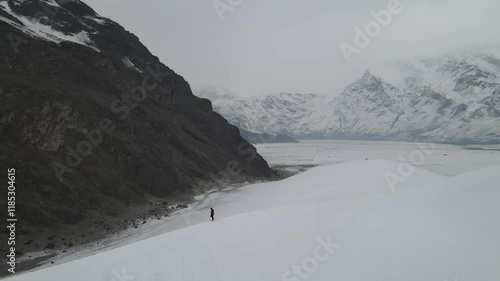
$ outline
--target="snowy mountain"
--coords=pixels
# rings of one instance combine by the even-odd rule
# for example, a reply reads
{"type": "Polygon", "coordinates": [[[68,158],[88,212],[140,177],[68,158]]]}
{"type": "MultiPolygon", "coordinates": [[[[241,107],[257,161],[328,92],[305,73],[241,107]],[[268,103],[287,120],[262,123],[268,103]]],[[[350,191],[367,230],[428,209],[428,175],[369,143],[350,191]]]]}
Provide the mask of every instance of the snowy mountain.
{"type": "MultiPolygon", "coordinates": [[[[273,130],[267,131],[267,129],[255,129],[253,125],[261,121],[264,122],[268,119],[261,119],[252,112],[252,109],[259,110],[267,110],[262,108],[263,104],[261,104],[259,99],[253,98],[249,100],[242,99],[238,99],[236,95],[226,89],[221,89],[210,87],[203,87],[192,90],[200,97],[207,98],[213,101],[214,110],[218,112],[226,118],[232,124],[240,129],[240,133],[245,139],[254,144],[261,143],[282,143],[297,142],[286,133],[273,130]],[[229,107],[226,103],[231,104],[229,107]]],[[[279,124],[283,124],[285,128],[289,123],[282,117],[287,116],[286,113],[281,116],[278,112],[272,122],[279,124]]],[[[270,96],[271,100],[267,102],[270,107],[276,106],[271,111],[282,107],[275,103],[281,100],[270,96]]],[[[291,108],[295,105],[288,104],[289,110],[298,110],[295,108],[291,108]]],[[[258,116],[266,116],[265,111],[258,116]]]]}
{"type": "Polygon", "coordinates": [[[461,143],[487,143],[500,141],[500,123],[496,122],[500,114],[500,59],[494,54],[484,52],[464,55],[449,55],[437,57],[413,59],[396,62],[390,70],[366,71],[362,77],[348,86],[338,95],[334,97],[324,95],[283,93],[259,97],[241,98],[226,92],[215,90],[198,91],[198,95],[211,99],[215,110],[228,119],[230,123],[242,128],[289,135],[296,138],[326,138],[425,141],[431,141],[461,143]],[[387,73],[398,73],[393,75],[387,73]]]}
{"type": "MultiPolygon", "coordinates": [[[[112,20],[104,18],[80,0],[0,0],[0,169],[14,168],[23,179],[23,187],[18,190],[19,220],[24,222],[19,228],[18,255],[44,248],[58,250],[77,243],[77,238],[95,239],[121,228],[120,223],[166,212],[167,201],[188,199],[205,187],[199,183],[214,181],[216,173],[227,170],[227,162],[236,163],[239,173],[231,173],[230,182],[273,178],[272,170],[251,144],[241,138],[238,129],[212,110],[211,101],[194,96],[187,81],[165,65],[144,46],[137,37],[112,20]],[[57,236],[66,240],[53,240],[48,244],[47,237],[57,236]],[[153,204],[150,200],[164,201],[163,207],[153,204]]],[[[7,196],[0,196],[0,206],[7,206],[7,196]]],[[[1,212],[0,218],[6,220],[7,212],[1,212]]]]}

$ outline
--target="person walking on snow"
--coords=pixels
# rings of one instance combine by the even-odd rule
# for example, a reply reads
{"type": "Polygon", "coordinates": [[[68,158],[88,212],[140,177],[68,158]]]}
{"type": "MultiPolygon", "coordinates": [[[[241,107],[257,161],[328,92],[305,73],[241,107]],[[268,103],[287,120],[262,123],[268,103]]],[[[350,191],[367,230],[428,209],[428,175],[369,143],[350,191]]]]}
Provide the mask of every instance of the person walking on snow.
{"type": "Polygon", "coordinates": [[[210,216],[212,219],[213,222],[214,220],[214,213],[215,213],[213,208],[211,208],[210,215],[210,216]]]}

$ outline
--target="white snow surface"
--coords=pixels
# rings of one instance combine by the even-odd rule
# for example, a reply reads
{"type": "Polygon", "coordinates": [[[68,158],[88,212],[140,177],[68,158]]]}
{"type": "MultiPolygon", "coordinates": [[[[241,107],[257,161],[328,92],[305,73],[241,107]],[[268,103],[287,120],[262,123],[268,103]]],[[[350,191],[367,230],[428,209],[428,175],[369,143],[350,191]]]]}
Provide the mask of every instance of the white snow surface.
{"type": "Polygon", "coordinates": [[[142,72],[138,67],[137,69],[136,65],[127,57],[123,58],[122,59],[122,63],[128,68],[133,69],[139,72],[139,73],[143,73],[142,72]]]}
{"type": "MultiPolygon", "coordinates": [[[[70,34],[66,34],[40,22],[37,18],[31,18],[15,13],[10,7],[8,1],[0,1],[0,8],[23,24],[21,24],[4,17],[0,16],[0,21],[3,21],[18,29],[31,37],[38,38],[40,39],[57,43],[65,42],[71,42],[89,47],[99,53],[101,51],[93,45],[93,41],[89,37],[89,33],[83,29],[80,33],[70,34]]],[[[43,1],[50,5],[58,7],[60,6],[54,0],[43,1]]],[[[18,2],[12,1],[13,5],[18,4],[18,2]]]]}
{"type": "Polygon", "coordinates": [[[69,259],[57,261],[58,265],[16,276],[7,280],[31,281],[58,280],[86,281],[151,280],[369,280],[377,281],[470,280],[500,281],[500,222],[497,217],[500,212],[500,164],[499,152],[467,150],[454,146],[437,146],[426,160],[392,192],[384,176],[388,171],[396,174],[401,163],[397,159],[421,148],[417,145],[408,143],[310,142],[291,145],[259,145],[258,149],[266,157],[280,155],[288,161],[309,157],[313,163],[322,165],[295,176],[276,182],[252,184],[238,189],[231,189],[198,197],[199,201],[156,227],[149,227],[135,243],[124,243],[110,250],[76,260],[69,259]],[[337,148],[343,155],[338,163],[323,161],[324,153],[316,152],[328,148],[337,148]],[[209,216],[209,206],[215,207],[216,220],[211,223],[209,216]],[[435,172],[438,165],[448,166],[448,174],[435,172]]]}

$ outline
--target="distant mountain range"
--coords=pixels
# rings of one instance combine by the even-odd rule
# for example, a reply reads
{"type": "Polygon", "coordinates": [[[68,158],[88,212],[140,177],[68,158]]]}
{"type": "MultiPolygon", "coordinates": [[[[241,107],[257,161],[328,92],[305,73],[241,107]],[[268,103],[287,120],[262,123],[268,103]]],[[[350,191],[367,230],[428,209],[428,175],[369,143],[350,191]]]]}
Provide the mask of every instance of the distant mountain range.
{"type": "Polygon", "coordinates": [[[427,141],[450,143],[500,143],[500,135],[500,60],[496,54],[483,52],[464,55],[448,55],[430,58],[423,58],[398,61],[390,69],[378,72],[366,71],[362,77],[348,86],[338,95],[297,94],[283,93],[258,97],[241,98],[225,90],[205,88],[195,91],[197,95],[208,98],[213,102],[214,109],[239,128],[285,135],[301,139],[347,139],[370,140],[427,141]]]}

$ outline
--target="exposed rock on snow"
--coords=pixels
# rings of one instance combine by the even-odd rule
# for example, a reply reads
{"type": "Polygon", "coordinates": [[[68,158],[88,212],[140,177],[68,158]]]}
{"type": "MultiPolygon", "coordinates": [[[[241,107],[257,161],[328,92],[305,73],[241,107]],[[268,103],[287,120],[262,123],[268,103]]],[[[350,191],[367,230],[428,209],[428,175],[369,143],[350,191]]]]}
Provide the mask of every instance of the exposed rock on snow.
{"type": "MultiPolygon", "coordinates": [[[[100,52],[89,37],[89,30],[82,29],[81,31],[73,33],[64,30],[64,25],[52,18],[47,14],[43,17],[39,17],[36,12],[30,16],[24,15],[13,11],[8,1],[0,1],[0,7],[8,16],[3,16],[0,12],[0,21],[6,22],[29,36],[57,43],[66,42],[70,42],[86,46],[98,52],[100,52]],[[62,30],[55,29],[57,28],[62,30]]],[[[25,6],[33,3],[30,1],[18,1],[14,2],[11,2],[15,9],[23,9],[24,4],[25,6]]],[[[53,0],[48,1],[42,2],[55,8],[53,13],[55,14],[62,10],[58,3],[53,0]]]]}

